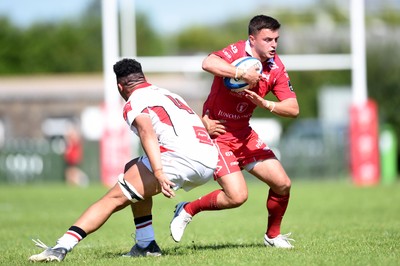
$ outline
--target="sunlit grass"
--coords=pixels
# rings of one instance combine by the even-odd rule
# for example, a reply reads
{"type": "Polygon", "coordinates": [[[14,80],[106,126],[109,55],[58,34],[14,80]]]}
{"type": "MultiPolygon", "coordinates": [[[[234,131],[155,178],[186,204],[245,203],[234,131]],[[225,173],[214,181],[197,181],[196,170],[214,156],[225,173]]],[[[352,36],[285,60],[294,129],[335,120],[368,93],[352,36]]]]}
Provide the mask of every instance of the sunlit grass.
{"type": "MultiPolygon", "coordinates": [[[[133,241],[130,235],[134,232],[133,218],[129,208],[113,215],[103,227],[80,243],[66,258],[63,263],[70,265],[122,265],[129,264],[174,265],[269,265],[273,264],[288,265],[398,265],[400,258],[400,183],[370,187],[356,187],[345,181],[325,182],[293,182],[291,201],[282,225],[282,233],[293,232],[295,250],[283,250],[267,248],[263,246],[263,235],[265,231],[267,215],[265,207],[265,200],[268,192],[267,187],[252,179],[248,182],[250,195],[247,202],[240,208],[222,211],[200,213],[188,227],[181,243],[177,244],[169,237],[169,223],[172,216],[175,204],[183,200],[192,200],[218,187],[213,181],[188,193],[179,190],[176,198],[169,200],[160,195],[154,198],[153,221],[157,241],[163,251],[163,256],[158,258],[124,258],[119,256],[131,248],[133,241]]],[[[29,265],[27,259],[31,255],[41,251],[34,245],[30,238],[39,238],[48,245],[52,245],[87,207],[106,192],[106,188],[99,185],[94,185],[87,188],[72,188],[61,185],[9,186],[2,184],[0,188],[0,265],[29,265]]]]}

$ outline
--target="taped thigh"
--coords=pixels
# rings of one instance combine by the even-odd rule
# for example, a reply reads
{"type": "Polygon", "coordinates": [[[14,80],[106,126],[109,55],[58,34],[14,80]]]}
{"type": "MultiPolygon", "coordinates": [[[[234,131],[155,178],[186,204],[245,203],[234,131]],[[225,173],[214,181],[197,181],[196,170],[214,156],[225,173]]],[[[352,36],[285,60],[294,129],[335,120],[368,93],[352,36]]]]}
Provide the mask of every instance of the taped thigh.
{"type": "Polygon", "coordinates": [[[130,201],[134,203],[140,201],[144,199],[131,184],[127,182],[124,178],[124,174],[120,174],[118,177],[118,183],[123,193],[130,201]]]}

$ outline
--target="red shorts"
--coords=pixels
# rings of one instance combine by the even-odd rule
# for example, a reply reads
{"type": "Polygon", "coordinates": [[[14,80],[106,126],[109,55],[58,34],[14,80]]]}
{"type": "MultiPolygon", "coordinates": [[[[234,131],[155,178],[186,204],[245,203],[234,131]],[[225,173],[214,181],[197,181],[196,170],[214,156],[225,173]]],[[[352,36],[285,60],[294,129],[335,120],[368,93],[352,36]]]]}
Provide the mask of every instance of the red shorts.
{"type": "Polygon", "coordinates": [[[276,158],[274,152],[261,140],[256,132],[252,130],[248,135],[239,138],[234,136],[226,137],[219,137],[214,140],[219,152],[217,168],[214,173],[214,178],[215,180],[221,177],[234,172],[240,171],[248,164],[267,159],[276,158]]]}

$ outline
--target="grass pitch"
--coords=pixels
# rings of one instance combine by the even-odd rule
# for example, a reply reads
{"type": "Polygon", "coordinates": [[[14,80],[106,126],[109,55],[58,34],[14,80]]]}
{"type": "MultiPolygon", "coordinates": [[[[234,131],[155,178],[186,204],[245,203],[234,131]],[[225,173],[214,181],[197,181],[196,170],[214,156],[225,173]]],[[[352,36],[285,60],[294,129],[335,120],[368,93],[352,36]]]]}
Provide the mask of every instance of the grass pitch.
{"type": "MultiPolygon", "coordinates": [[[[153,221],[157,241],[163,251],[163,256],[156,258],[124,258],[120,256],[131,248],[133,241],[130,235],[134,230],[133,220],[129,208],[113,215],[103,227],[80,243],[66,258],[62,263],[66,265],[164,265],[352,265],[400,265],[400,183],[370,187],[357,187],[345,181],[317,182],[294,181],[290,203],[282,225],[282,233],[292,232],[295,248],[290,250],[268,248],[263,245],[263,236],[266,226],[267,214],[265,206],[267,187],[260,182],[250,178],[248,183],[249,191],[249,199],[244,205],[236,209],[212,212],[203,212],[196,216],[188,227],[181,242],[177,244],[169,237],[169,222],[172,217],[175,204],[184,200],[192,200],[218,187],[213,181],[188,193],[179,190],[175,199],[167,199],[160,195],[154,198],[153,221]]],[[[44,185],[12,186],[0,184],[0,265],[29,265],[28,256],[42,251],[32,243],[31,238],[39,238],[45,243],[51,246],[72,224],[87,207],[106,192],[106,188],[99,185],[93,185],[87,188],[73,188],[62,185],[44,185]]]]}

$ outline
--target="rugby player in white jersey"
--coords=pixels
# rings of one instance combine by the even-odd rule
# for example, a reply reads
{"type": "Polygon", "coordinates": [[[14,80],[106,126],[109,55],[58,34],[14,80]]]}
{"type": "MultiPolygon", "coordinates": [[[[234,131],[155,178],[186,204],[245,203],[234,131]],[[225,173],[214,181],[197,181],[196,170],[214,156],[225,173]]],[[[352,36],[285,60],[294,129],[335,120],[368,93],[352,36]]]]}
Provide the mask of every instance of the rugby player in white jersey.
{"type": "Polygon", "coordinates": [[[134,213],[136,229],[136,243],[125,256],[161,256],[161,251],[155,240],[152,225],[151,209],[152,205],[151,196],[161,193],[168,198],[174,197],[174,191],[181,188],[187,191],[205,183],[212,177],[218,161],[217,151],[200,118],[187,104],[181,96],[148,83],[142,70],[140,63],[133,59],[121,59],[114,66],[119,93],[126,102],[123,111],[123,116],[129,127],[140,139],[145,155],[132,161],[126,165],[124,174],[119,175],[117,183],[101,198],[89,207],[57,241],[55,246],[49,248],[39,240],[34,240],[37,246],[46,249],[41,253],[30,256],[29,261],[62,261],[65,257],[81,240],[101,227],[112,214],[130,205],[134,213]]]}

